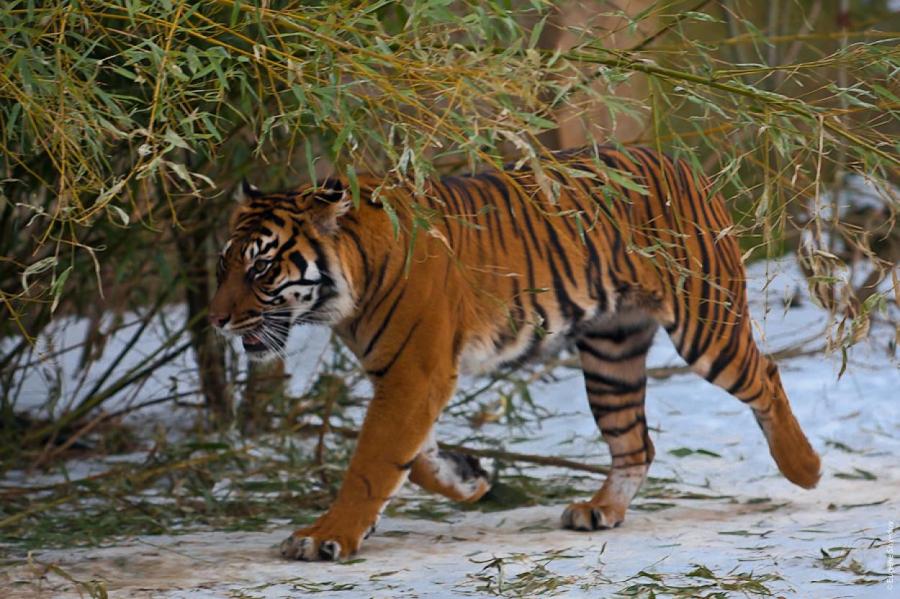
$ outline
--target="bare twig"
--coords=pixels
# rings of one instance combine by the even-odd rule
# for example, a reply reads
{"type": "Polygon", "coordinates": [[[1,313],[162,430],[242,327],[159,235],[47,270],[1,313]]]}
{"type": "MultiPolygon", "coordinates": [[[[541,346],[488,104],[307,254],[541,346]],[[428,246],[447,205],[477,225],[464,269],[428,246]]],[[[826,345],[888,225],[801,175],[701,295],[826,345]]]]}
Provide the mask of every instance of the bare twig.
{"type": "Polygon", "coordinates": [[[50,444],[45,445],[44,449],[32,465],[33,468],[39,468],[67,450],[80,439],[95,429],[100,424],[109,418],[105,412],[101,412],[85,424],[66,439],[65,442],[58,446],[54,446],[50,444]]]}
{"type": "MultiPolygon", "coordinates": [[[[608,468],[586,464],[562,458],[512,452],[496,449],[486,449],[472,448],[454,444],[439,442],[438,444],[441,449],[478,457],[497,459],[512,462],[524,462],[601,474],[605,474],[609,472],[608,468]]],[[[351,428],[331,425],[330,431],[348,439],[354,439],[358,437],[359,431],[351,428]]],[[[293,428],[296,432],[312,432],[320,435],[324,429],[323,425],[306,423],[293,428]]]]}

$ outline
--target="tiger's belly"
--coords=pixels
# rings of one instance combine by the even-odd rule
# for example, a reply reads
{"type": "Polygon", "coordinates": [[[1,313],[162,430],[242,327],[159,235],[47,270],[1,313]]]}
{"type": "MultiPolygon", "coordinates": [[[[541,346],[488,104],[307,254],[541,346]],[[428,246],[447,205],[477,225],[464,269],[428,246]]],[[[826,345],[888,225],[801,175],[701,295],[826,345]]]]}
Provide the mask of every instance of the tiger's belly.
{"type": "MultiPolygon", "coordinates": [[[[463,346],[459,362],[459,369],[462,374],[469,375],[488,374],[506,365],[530,361],[540,361],[556,355],[563,349],[571,345],[580,330],[584,329],[585,321],[569,322],[549,314],[547,323],[522,325],[517,331],[512,331],[509,326],[499,326],[495,329],[472,339],[463,346]]],[[[597,320],[595,315],[591,320],[597,320]]]]}
{"type": "Polygon", "coordinates": [[[471,338],[463,347],[459,360],[459,370],[461,374],[470,375],[486,374],[506,365],[535,361],[542,361],[559,354],[563,349],[572,347],[580,335],[586,332],[602,332],[645,325],[657,317],[646,305],[613,301],[613,309],[601,310],[598,304],[583,305],[583,316],[577,320],[566,319],[556,310],[544,310],[547,320],[535,319],[513,331],[508,323],[496,324],[491,329],[471,338]]]}

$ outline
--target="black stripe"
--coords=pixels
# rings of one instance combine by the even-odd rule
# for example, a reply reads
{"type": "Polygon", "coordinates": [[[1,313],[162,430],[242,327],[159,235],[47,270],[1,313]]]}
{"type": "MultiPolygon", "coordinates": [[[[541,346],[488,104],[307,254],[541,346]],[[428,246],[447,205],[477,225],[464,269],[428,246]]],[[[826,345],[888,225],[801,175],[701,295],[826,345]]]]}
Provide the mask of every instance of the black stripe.
{"type": "Polygon", "coordinates": [[[503,179],[492,173],[483,173],[477,177],[488,182],[500,195],[506,206],[506,210],[509,217],[507,221],[511,224],[516,237],[522,238],[522,233],[518,225],[518,220],[514,214],[510,196],[510,188],[503,179]]]}
{"type": "Polygon", "coordinates": [[[374,348],[376,344],[388,326],[401,300],[404,296],[406,288],[404,287],[400,292],[385,316],[382,320],[378,329],[370,339],[363,353],[363,358],[367,357],[374,348]]]}
{"type": "Polygon", "coordinates": [[[589,393],[601,395],[611,393],[621,394],[638,392],[643,390],[646,385],[646,377],[642,377],[636,382],[625,381],[598,373],[585,370],[583,373],[589,393]],[[598,390],[592,389],[593,384],[603,385],[607,389],[598,390]]]}
{"type": "Polygon", "coordinates": [[[618,325],[611,329],[591,330],[583,332],[581,336],[588,339],[600,339],[616,343],[621,343],[632,336],[645,331],[649,328],[648,323],[644,322],[639,322],[628,325],[618,325]]]}
{"type": "Polygon", "coordinates": [[[731,334],[726,345],[718,350],[716,357],[710,365],[709,370],[705,377],[709,381],[714,383],[716,378],[720,375],[723,370],[728,367],[735,358],[740,348],[740,342],[742,335],[742,331],[739,325],[735,324],[731,329],[731,334]]]}
{"type": "Polygon", "coordinates": [[[639,400],[614,405],[604,404],[589,403],[590,410],[595,419],[611,414],[631,409],[643,408],[645,404],[644,397],[639,400]]]}
{"type": "MultiPolygon", "coordinates": [[[[359,305],[368,306],[372,298],[382,286],[389,260],[385,258],[380,267],[370,288],[367,288],[363,296],[359,301],[359,305]]],[[[350,327],[351,334],[355,337],[359,327],[363,320],[364,313],[359,314],[350,327]]]]}
{"type": "Polygon", "coordinates": [[[314,261],[321,276],[331,279],[330,274],[330,270],[327,258],[320,244],[313,238],[308,238],[307,241],[309,242],[316,257],[314,261]]]}
{"type": "MultiPolygon", "coordinates": [[[[553,226],[549,221],[550,217],[539,213],[537,217],[544,221],[544,226],[551,245],[552,245],[556,252],[555,256],[561,261],[567,277],[572,284],[576,284],[576,282],[571,265],[568,259],[566,252],[563,248],[556,231],[553,226]]],[[[548,252],[548,260],[553,258],[548,252]]]]}
{"type": "Polygon", "coordinates": [[[646,354],[653,343],[652,342],[645,344],[641,344],[617,354],[612,355],[605,353],[601,350],[582,341],[576,342],[576,346],[580,351],[584,352],[601,361],[614,363],[626,361],[646,354]]]}
{"type": "Polygon", "coordinates": [[[443,221],[444,228],[444,232],[447,238],[447,243],[451,248],[455,248],[452,228],[448,218],[448,213],[446,209],[446,203],[438,198],[438,208],[435,207],[435,199],[433,195],[437,194],[440,198],[441,189],[435,186],[432,186],[432,194],[425,193],[425,200],[430,208],[438,214],[443,221]]]}
{"type": "Polygon", "coordinates": [[[306,260],[299,251],[294,253],[290,254],[289,259],[298,269],[300,273],[301,277],[304,277],[306,269],[308,268],[308,264],[307,260],[306,260]]]}
{"type": "Polygon", "coordinates": [[[646,426],[646,419],[642,414],[629,424],[619,427],[612,427],[608,428],[601,425],[600,428],[602,433],[605,437],[609,436],[616,437],[624,435],[631,431],[638,426],[646,426]]]}
{"type": "Polygon", "coordinates": [[[405,285],[401,287],[399,284],[404,275],[402,267],[397,272],[394,278],[387,284],[383,286],[385,291],[377,301],[372,302],[376,297],[374,294],[361,316],[367,320],[373,318],[383,304],[394,292],[399,290],[402,293],[405,289],[405,285]]]}
{"type": "Polygon", "coordinates": [[[749,397],[745,398],[737,398],[741,401],[748,404],[760,399],[765,392],[766,389],[764,385],[762,385],[761,389],[756,393],[749,397]]]}
{"type": "Polygon", "coordinates": [[[440,187],[443,187],[443,193],[439,196],[448,203],[453,210],[452,216],[460,216],[463,212],[462,208],[446,179],[443,179],[440,183],[440,187]]]}
{"type": "Polygon", "coordinates": [[[581,320],[584,314],[584,310],[575,302],[569,296],[564,283],[559,274],[552,256],[548,259],[550,268],[553,290],[561,313],[564,319],[571,323],[576,323],[581,320]]]}
{"type": "Polygon", "coordinates": [[[525,229],[528,235],[523,237],[523,245],[527,247],[527,240],[530,239],[533,248],[539,258],[543,259],[543,246],[536,233],[532,217],[532,207],[529,199],[519,187],[514,187],[510,185],[509,188],[510,193],[518,200],[518,205],[521,209],[520,216],[525,225],[525,229]]]}
{"type": "Polygon", "coordinates": [[[380,378],[390,370],[405,348],[421,321],[417,321],[411,328],[407,336],[399,347],[397,351],[383,368],[375,370],[367,371],[369,375],[376,378],[380,378]]]}
{"type": "MultiPolygon", "coordinates": [[[[609,306],[608,298],[603,285],[603,272],[606,265],[605,260],[601,259],[592,238],[594,236],[588,234],[596,231],[605,234],[604,227],[598,222],[591,232],[586,231],[583,242],[588,250],[588,259],[585,263],[585,277],[589,287],[589,297],[597,301],[598,305],[598,313],[603,313],[607,311],[609,306]]],[[[593,198],[588,182],[583,182],[576,179],[577,184],[586,197],[593,198]]],[[[583,214],[587,215],[587,210],[582,209],[583,214]]]]}
{"type": "Polygon", "coordinates": [[[488,207],[488,220],[491,228],[490,234],[492,240],[495,236],[499,242],[501,248],[505,253],[506,249],[506,242],[498,207],[492,204],[486,196],[481,186],[480,181],[472,178],[470,185],[473,191],[478,197],[478,201],[482,207],[488,207]]]}
{"type": "MultiPolygon", "coordinates": [[[[696,303],[697,313],[687,315],[696,324],[693,335],[686,347],[687,353],[681,352],[686,361],[690,364],[695,363],[701,355],[701,337],[705,331],[710,338],[715,332],[715,325],[708,329],[704,327],[702,323],[709,323],[709,301],[715,299],[717,289],[713,289],[709,282],[709,278],[718,279],[713,274],[718,270],[714,260],[710,255],[707,245],[708,239],[708,232],[702,227],[700,214],[695,197],[691,195],[686,203],[693,219],[691,223],[696,229],[696,235],[695,240],[700,252],[700,273],[694,277],[699,278],[700,286],[700,293],[696,303]]],[[[678,168],[676,172],[684,193],[688,195],[691,188],[690,183],[686,180],[683,168],[678,168]]],[[[689,268],[694,268],[695,264],[689,264],[689,268]]]]}
{"type": "MultiPolygon", "coordinates": [[[[641,454],[646,451],[646,446],[642,445],[639,449],[633,450],[621,453],[612,453],[611,456],[614,460],[641,454]]],[[[648,462],[642,462],[638,463],[634,463],[628,465],[630,466],[644,465],[648,462]]]]}
{"type": "Polygon", "coordinates": [[[756,370],[754,356],[749,356],[750,360],[751,361],[743,363],[741,372],[737,380],[726,390],[731,394],[736,396],[739,391],[742,390],[747,383],[751,372],[756,370]]]}
{"type": "Polygon", "coordinates": [[[292,228],[292,232],[285,241],[278,249],[272,259],[273,261],[280,259],[289,251],[296,245],[296,241],[299,234],[296,230],[292,228]]]}
{"type": "Polygon", "coordinates": [[[363,291],[368,289],[370,273],[370,267],[367,254],[365,252],[360,239],[356,232],[346,227],[343,231],[352,241],[363,263],[363,267],[364,281],[362,287],[363,291]]]}

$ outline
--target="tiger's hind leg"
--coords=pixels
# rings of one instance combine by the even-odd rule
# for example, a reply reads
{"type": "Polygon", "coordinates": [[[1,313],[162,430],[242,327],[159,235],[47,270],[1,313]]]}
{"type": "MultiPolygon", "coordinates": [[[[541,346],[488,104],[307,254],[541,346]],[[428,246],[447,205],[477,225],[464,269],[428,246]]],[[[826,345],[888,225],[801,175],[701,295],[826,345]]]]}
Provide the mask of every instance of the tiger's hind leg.
{"type": "Polygon", "coordinates": [[[779,469],[788,480],[804,488],[814,488],[820,477],[820,459],[810,444],[793,413],[780,379],[777,366],[760,352],[753,338],[745,303],[738,303],[740,317],[732,324],[707,322],[705,335],[689,335],[679,327],[669,332],[678,351],[695,372],[728,392],[750,407],[767,440],[770,451],[779,469]],[[692,343],[685,343],[684,339],[694,339],[692,343]]]}
{"type": "Polygon", "coordinates": [[[582,334],[577,343],[592,414],[610,450],[612,461],[611,470],[599,491],[588,502],[576,502],[567,507],[562,516],[563,527],[579,530],[592,530],[615,527],[623,521],[627,508],[644,481],[654,456],[654,449],[648,433],[644,409],[646,382],[646,357],[658,325],[655,321],[641,320],[630,324],[622,323],[582,334]]]}
{"type": "Polygon", "coordinates": [[[438,493],[458,502],[475,502],[490,490],[491,485],[487,474],[481,467],[476,457],[440,449],[436,443],[433,431],[411,465],[410,480],[419,486],[431,492],[438,493]]]}

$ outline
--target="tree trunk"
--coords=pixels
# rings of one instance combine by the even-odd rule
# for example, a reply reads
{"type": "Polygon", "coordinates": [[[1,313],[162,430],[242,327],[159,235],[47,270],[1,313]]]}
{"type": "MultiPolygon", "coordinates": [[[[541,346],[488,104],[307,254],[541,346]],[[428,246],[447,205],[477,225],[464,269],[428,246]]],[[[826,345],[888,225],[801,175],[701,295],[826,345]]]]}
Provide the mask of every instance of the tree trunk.
{"type": "MultiPolygon", "coordinates": [[[[600,36],[605,47],[623,49],[631,48],[656,31],[658,20],[653,16],[643,19],[635,32],[631,32],[626,17],[611,14],[617,7],[609,2],[593,0],[573,0],[560,4],[545,30],[541,40],[542,47],[566,52],[585,39],[585,35],[600,36]]],[[[568,105],[556,110],[556,119],[559,125],[555,142],[543,136],[542,141],[559,149],[571,148],[612,139],[622,142],[634,142],[646,137],[647,118],[619,115],[614,119],[609,110],[602,104],[595,101],[586,106],[568,105]]],[[[645,100],[649,93],[647,77],[636,73],[626,82],[619,85],[613,91],[617,97],[645,100]]],[[[631,18],[653,5],[653,0],[631,0],[623,10],[631,18]]],[[[592,88],[601,93],[610,93],[602,80],[592,83],[592,88]]]]}
{"type": "Polygon", "coordinates": [[[189,328],[192,343],[196,356],[201,388],[207,407],[210,427],[214,429],[224,429],[233,422],[233,394],[226,377],[224,347],[207,322],[206,316],[211,294],[211,272],[206,248],[212,223],[203,217],[206,208],[198,203],[183,222],[185,230],[175,232],[176,243],[184,275],[189,328]]]}
{"type": "Polygon", "coordinates": [[[270,362],[264,363],[250,363],[244,396],[238,411],[238,422],[241,432],[246,435],[252,435],[271,430],[271,416],[269,412],[269,407],[278,400],[286,397],[286,383],[288,379],[285,370],[285,365],[282,359],[278,358],[270,362]]]}

